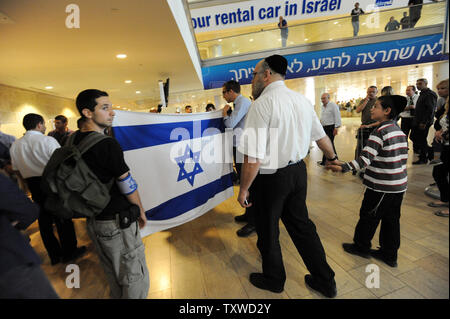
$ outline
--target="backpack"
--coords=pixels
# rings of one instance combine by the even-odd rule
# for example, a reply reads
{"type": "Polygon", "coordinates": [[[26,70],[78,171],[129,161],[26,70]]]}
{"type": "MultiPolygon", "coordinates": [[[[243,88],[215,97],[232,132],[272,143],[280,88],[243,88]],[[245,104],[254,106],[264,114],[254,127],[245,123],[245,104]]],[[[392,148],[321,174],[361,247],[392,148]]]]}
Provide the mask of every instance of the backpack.
{"type": "Polygon", "coordinates": [[[110,137],[97,132],[90,133],[77,145],[73,144],[78,131],[69,136],[65,145],[60,148],[55,150],[45,168],[42,176],[41,187],[46,196],[44,207],[54,215],[63,219],[68,219],[82,217],[94,217],[103,211],[110,200],[110,196],[109,192],[113,183],[113,179],[107,184],[102,183],[86,164],[82,157],[83,154],[96,144],[102,140],[110,137]]]}

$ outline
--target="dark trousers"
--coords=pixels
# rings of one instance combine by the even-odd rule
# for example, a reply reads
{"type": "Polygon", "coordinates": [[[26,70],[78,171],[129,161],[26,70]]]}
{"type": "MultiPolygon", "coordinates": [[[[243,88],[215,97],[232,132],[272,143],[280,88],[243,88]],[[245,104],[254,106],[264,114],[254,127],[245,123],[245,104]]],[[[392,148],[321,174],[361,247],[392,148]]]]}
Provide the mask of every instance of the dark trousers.
{"type": "Polygon", "coordinates": [[[435,181],[440,192],[440,200],[443,202],[449,202],[449,155],[450,149],[449,151],[450,145],[443,145],[442,148],[440,157],[442,164],[434,166],[432,175],[435,181]]]}
{"type": "Polygon", "coordinates": [[[10,269],[9,271],[3,274],[0,274],[0,299],[57,299],[59,298],[45,274],[39,265],[22,265],[10,269]]]}
{"type": "Polygon", "coordinates": [[[307,184],[306,164],[302,161],[278,170],[273,174],[259,174],[254,181],[254,185],[256,197],[253,202],[256,225],[256,231],[258,236],[257,245],[262,257],[262,268],[265,278],[275,287],[284,287],[286,276],[279,239],[279,223],[280,217],[292,240],[310,273],[322,284],[328,285],[333,282],[335,274],[326,261],[326,256],[315,226],[309,218],[306,204],[307,184]]]}
{"type": "Polygon", "coordinates": [[[414,6],[409,8],[410,24],[410,28],[411,28],[415,27],[416,23],[417,23],[421,16],[421,14],[422,6],[414,6]]]}
{"type": "Polygon", "coordinates": [[[368,188],[365,193],[360,212],[360,218],[356,227],[353,241],[362,251],[369,252],[371,247],[371,241],[381,220],[381,226],[379,238],[380,248],[386,258],[397,261],[397,252],[400,246],[400,215],[401,205],[404,193],[388,193],[376,192],[368,188]]]}
{"type": "MultiPolygon", "coordinates": [[[[237,148],[233,146],[233,156],[237,173],[240,180],[241,180],[241,175],[243,156],[245,155],[239,154],[239,158],[237,158],[237,148]]],[[[251,225],[255,225],[255,216],[254,211],[253,213],[254,207],[252,206],[245,209],[245,215],[247,219],[247,223],[251,225]]],[[[249,189],[249,198],[248,202],[250,203],[254,197],[254,193],[253,195],[254,190],[252,186],[249,189]]]]}
{"type": "Polygon", "coordinates": [[[366,145],[371,132],[373,131],[373,128],[359,128],[357,131],[357,137],[356,135],[357,141],[357,145],[355,151],[355,159],[358,159],[363,149],[366,145]]]}
{"type": "Polygon", "coordinates": [[[26,179],[34,202],[38,204],[40,208],[40,212],[38,220],[40,233],[42,240],[51,260],[55,260],[62,257],[70,257],[77,247],[77,241],[74,226],[72,220],[64,220],[56,217],[49,212],[45,210],[44,206],[45,200],[45,196],[40,187],[41,177],[34,177],[26,179]],[[53,224],[56,224],[59,240],[55,236],[53,229],[53,224]]]}
{"type": "MultiPolygon", "coordinates": [[[[401,129],[406,136],[408,140],[409,137],[410,139],[410,135],[412,132],[413,126],[413,122],[414,118],[403,118],[402,116],[401,121],[401,129]]],[[[413,144],[413,149],[416,150],[416,147],[414,143],[413,144]]]]}
{"type": "Polygon", "coordinates": [[[423,161],[425,161],[431,156],[428,156],[431,151],[432,153],[432,148],[428,145],[427,138],[429,130],[429,129],[431,125],[426,125],[425,129],[421,129],[416,125],[412,128],[411,137],[411,138],[419,153],[419,159],[423,161]]]}
{"type": "MultiPolygon", "coordinates": [[[[324,131],[331,141],[333,148],[334,151],[336,155],[338,155],[337,154],[334,143],[334,133],[335,125],[330,125],[326,126],[323,126],[324,131]]],[[[322,160],[322,164],[325,165],[326,161],[326,159],[325,155],[323,155],[322,160]]]]}

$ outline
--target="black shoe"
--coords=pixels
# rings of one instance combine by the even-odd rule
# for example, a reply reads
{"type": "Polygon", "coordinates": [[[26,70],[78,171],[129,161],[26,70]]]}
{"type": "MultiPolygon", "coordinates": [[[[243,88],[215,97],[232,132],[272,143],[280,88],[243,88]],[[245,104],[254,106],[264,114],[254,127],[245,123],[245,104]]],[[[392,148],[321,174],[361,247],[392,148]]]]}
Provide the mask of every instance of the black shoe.
{"type": "Polygon", "coordinates": [[[390,260],[385,257],[381,250],[370,250],[370,253],[372,257],[378,260],[382,261],[391,267],[396,268],[398,265],[396,260],[390,260]]]}
{"type": "Polygon", "coordinates": [[[237,231],[237,235],[240,237],[247,237],[251,234],[256,230],[255,226],[254,226],[250,224],[246,224],[246,225],[242,227],[242,228],[237,231]]]}
{"type": "Polygon", "coordinates": [[[309,274],[305,276],[305,283],[311,288],[319,292],[326,297],[330,298],[334,298],[337,294],[336,284],[334,280],[333,281],[329,286],[325,286],[320,284],[309,274]]]}
{"type": "Polygon", "coordinates": [[[346,251],[348,253],[359,256],[366,259],[370,258],[370,256],[369,252],[365,252],[360,250],[356,244],[352,243],[343,243],[342,246],[345,252],[346,251]]]}
{"type": "Polygon", "coordinates": [[[235,216],[234,219],[237,223],[238,222],[248,222],[248,219],[246,214],[241,214],[243,215],[235,216]]]}
{"type": "Polygon", "coordinates": [[[424,159],[426,160],[422,160],[420,159],[412,163],[414,165],[427,164],[428,162],[428,160],[424,159]]]}
{"type": "Polygon", "coordinates": [[[252,284],[258,288],[271,291],[272,292],[277,293],[281,293],[284,289],[284,287],[276,287],[272,285],[269,284],[268,281],[264,276],[264,274],[260,273],[251,273],[249,279],[252,284]]]}
{"type": "Polygon", "coordinates": [[[86,250],[87,252],[86,246],[82,246],[77,248],[76,248],[74,252],[68,256],[63,257],[62,261],[65,263],[76,260],[78,258],[85,254],[86,250]]]}

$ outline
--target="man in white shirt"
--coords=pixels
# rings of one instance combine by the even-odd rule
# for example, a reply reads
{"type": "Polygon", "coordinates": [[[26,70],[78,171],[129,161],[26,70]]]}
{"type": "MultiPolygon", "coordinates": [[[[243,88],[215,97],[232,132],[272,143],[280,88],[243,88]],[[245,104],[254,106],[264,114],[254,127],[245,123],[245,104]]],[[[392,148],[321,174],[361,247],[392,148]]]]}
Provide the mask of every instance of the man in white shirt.
{"type": "MultiPolygon", "coordinates": [[[[411,85],[406,88],[407,105],[404,111],[400,113],[401,121],[401,129],[408,139],[410,138],[410,134],[412,130],[413,126],[414,114],[415,110],[415,106],[419,97],[417,93],[414,85],[411,85]]],[[[415,147],[413,142],[413,150],[417,151],[415,147]]]]}
{"type": "Polygon", "coordinates": [[[83,254],[87,248],[83,246],[77,249],[77,241],[74,226],[72,220],[61,220],[53,216],[44,209],[45,197],[42,191],[40,185],[42,174],[46,165],[55,149],[60,147],[59,143],[52,137],[44,135],[46,128],[44,120],[42,116],[34,113],[29,113],[23,117],[23,125],[27,131],[23,137],[15,141],[12,145],[10,151],[12,166],[13,170],[20,172],[20,174],[26,181],[32,196],[33,201],[38,204],[40,208],[40,212],[38,220],[40,232],[44,245],[49,255],[50,259],[52,265],[58,264],[60,261],[67,262],[75,259],[83,254]],[[53,224],[55,222],[59,237],[59,242],[53,232],[53,224]]]}
{"type": "MultiPolygon", "coordinates": [[[[338,133],[338,129],[341,125],[341,117],[339,108],[337,104],[330,101],[330,97],[329,93],[323,93],[321,97],[322,105],[322,109],[320,121],[326,134],[330,139],[333,146],[333,149],[337,156],[337,154],[334,143],[334,138],[338,133]]],[[[320,165],[324,166],[326,162],[326,158],[324,154],[322,160],[319,164],[320,165]]]]}
{"type": "MultiPolygon", "coordinates": [[[[238,153],[236,149],[239,144],[242,133],[245,123],[245,119],[251,104],[251,101],[240,93],[241,89],[240,84],[234,80],[230,80],[225,83],[222,88],[222,94],[227,103],[234,103],[234,110],[233,112],[228,104],[223,109],[224,127],[233,129],[233,155],[238,178],[240,179],[243,156],[242,154],[238,153]]],[[[241,237],[247,237],[255,231],[254,220],[252,212],[252,208],[248,208],[243,215],[235,216],[235,222],[246,222],[247,224],[237,231],[237,235],[241,237]]]]}
{"type": "Polygon", "coordinates": [[[254,206],[256,229],[258,236],[257,245],[262,257],[262,273],[250,273],[250,282],[256,287],[278,293],[283,291],[286,278],[279,241],[279,219],[281,219],[311,275],[305,275],[305,281],[308,286],[328,297],[336,296],[336,285],[333,271],[327,263],[324,250],[314,224],[309,218],[306,203],[307,178],[304,160],[308,153],[310,141],[315,140],[330,162],[339,163],[330,141],[323,129],[310,102],[302,95],[287,88],[284,83],[288,60],[279,55],[274,55],[260,61],[253,72],[252,93],[255,100],[247,116],[244,134],[247,138],[242,138],[238,150],[245,155],[242,171],[240,189],[238,200],[242,207],[254,206]],[[248,204],[250,185],[254,195],[248,204]]]}

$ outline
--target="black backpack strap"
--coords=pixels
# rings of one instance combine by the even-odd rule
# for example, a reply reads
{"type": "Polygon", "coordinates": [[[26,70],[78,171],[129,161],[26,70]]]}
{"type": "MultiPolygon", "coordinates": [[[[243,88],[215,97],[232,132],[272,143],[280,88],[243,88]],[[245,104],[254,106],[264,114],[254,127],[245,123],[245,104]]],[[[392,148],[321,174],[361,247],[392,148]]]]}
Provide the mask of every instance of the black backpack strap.
{"type": "Polygon", "coordinates": [[[81,155],[83,154],[96,144],[104,139],[109,138],[111,138],[110,137],[100,133],[96,132],[92,132],[83,139],[77,146],[78,150],[80,151],[81,155]]]}

